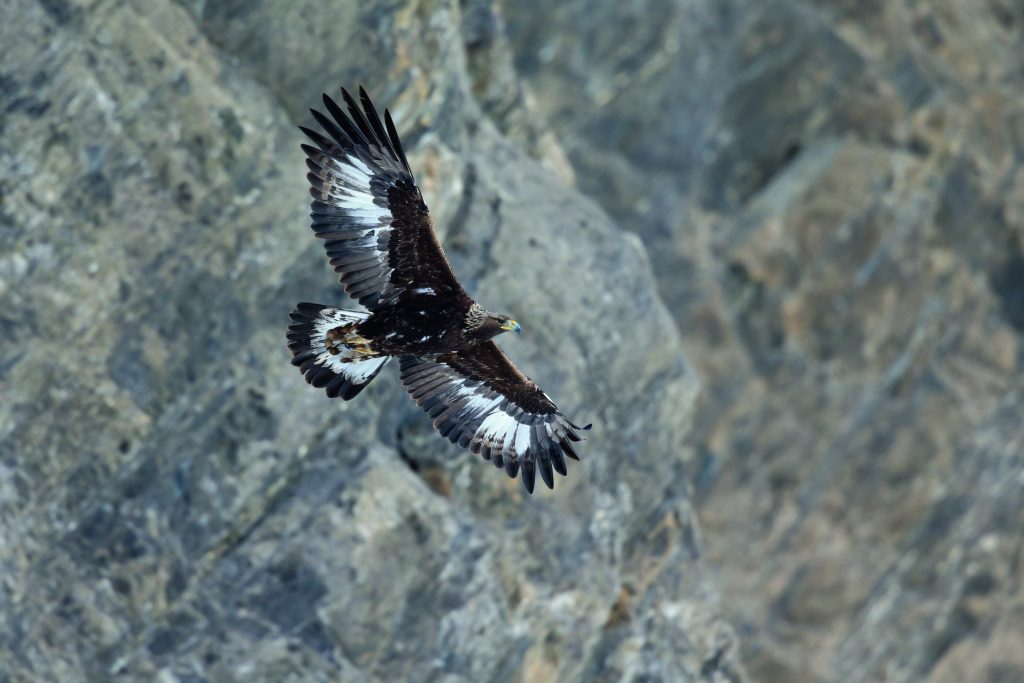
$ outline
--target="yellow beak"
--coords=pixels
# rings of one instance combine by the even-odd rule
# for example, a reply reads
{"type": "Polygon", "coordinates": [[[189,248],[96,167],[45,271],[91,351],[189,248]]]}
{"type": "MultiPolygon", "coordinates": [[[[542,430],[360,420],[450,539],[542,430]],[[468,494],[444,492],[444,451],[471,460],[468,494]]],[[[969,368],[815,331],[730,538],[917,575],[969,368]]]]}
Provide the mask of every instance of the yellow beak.
{"type": "Polygon", "coordinates": [[[517,321],[513,320],[509,320],[506,324],[501,325],[501,329],[507,331],[513,331],[517,333],[521,332],[521,326],[517,321]]]}

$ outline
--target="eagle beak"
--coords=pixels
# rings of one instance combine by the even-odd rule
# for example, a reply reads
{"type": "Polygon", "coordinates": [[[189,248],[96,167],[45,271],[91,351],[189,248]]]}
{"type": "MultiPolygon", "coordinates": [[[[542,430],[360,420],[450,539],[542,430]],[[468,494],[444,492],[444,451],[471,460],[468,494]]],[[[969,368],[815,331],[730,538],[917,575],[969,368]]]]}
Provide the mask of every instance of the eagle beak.
{"type": "Polygon", "coordinates": [[[517,333],[521,333],[521,326],[516,320],[510,320],[501,326],[501,329],[507,331],[513,331],[517,333]]]}

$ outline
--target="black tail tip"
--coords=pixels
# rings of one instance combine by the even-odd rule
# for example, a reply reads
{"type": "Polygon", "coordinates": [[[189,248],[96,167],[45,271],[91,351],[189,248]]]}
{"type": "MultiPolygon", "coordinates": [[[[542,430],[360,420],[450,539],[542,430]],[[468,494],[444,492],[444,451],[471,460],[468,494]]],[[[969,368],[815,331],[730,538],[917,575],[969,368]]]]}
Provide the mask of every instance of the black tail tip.
{"type": "Polygon", "coordinates": [[[290,314],[291,320],[298,322],[304,320],[308,320],[316,318],[323,309],[328,308],[328,306],[309,302],[298,302],[290,314]]]}

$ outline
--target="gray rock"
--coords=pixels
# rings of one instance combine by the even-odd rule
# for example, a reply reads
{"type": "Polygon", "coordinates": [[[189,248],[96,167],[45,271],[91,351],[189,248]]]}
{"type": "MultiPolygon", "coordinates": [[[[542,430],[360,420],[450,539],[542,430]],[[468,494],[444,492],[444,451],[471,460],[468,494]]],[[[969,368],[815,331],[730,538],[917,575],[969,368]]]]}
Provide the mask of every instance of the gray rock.
{"type": "Polygon", "coordinates": [[[744,638],[743,660],[755,681],[912,681],[1015,680],[1024,676],[1019,645],[1023,631],[1019,553],[1024,505],[1020,380],[1024,295],[1024,213],[1021,209],[1024,148],[1020,3],[955,0],[918,4],[830,1],[682,1],[622,3],[506,3],[506,18],[519,72],[566,147],[579,187],[647,244],[659,285],[705,388],[686,447],[710,558],[720,569],[728,615],[744,638]]]}
{"type": "Polygon", "coordinates": [[[353,681],[744,680],[736,635],[719,613],[717,588],[705,563],[681,452],[699,385],[656,288],[643,245],[533,159],[556,164],[560,153],[509,141],[528,136],[529,103],[512,97],[505,117],[478,89],[483,68],[516,78],[501,41],[486,58],[466,59],[481,30],[455,2],[412,2],[321,8],[319,4],[20,1],[8,10],[0,27],[4,111],[0,141],[2,217],[0,264],[0,539],[0,680],[353,681]],[[304,384],[283,343],[288,311],[300,299],[341,302],[340,292],[309,230],[298,124],[320,89],[361,81],[393,109],[454,265],[479,300],[516,312],[528,332],[505,348],[572,416],[596,425],[569,477],[532,497],[491,466],[447,445],[401,392],[390,368],[353,403],[333,401],[304,384]]]}

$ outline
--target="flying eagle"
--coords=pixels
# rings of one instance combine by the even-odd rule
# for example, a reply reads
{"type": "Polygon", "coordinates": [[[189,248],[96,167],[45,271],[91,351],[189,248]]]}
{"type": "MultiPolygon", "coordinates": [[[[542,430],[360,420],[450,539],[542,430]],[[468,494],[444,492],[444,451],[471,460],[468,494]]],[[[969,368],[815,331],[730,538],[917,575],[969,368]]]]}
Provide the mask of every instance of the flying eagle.
{"type": "Polygon", "coordinates": [[[301,126],[314,145],[303,145],[309,170],[312,228],[321,240],[347,294],[369,312],[345,310],[319,304],[301,303],[293,310],[287,336],[293,364],[299,367],[308,383],[346,401],[356,396],[393,356],[399,360],[400,381],[413,400],[427,412],[441,435],[504,469],[514,479],[519,473],[526,490],[532,494],[537,473],[549,488],[553,488],[554,472],[567,475],[565,457],[579,460],[571,443],[579,441],[578,428],[558,410],[554,402],[513,364],[492,339],[503,332],[522,330],[513,316],[492,312],[473,300],[460,285],[433,230],[431,218],[413,176],[389,112],[385,110],[383,124],[364,89],[360,87],[360,104],[344,88],[341,92],[348,113],[325,94],[322,99],[329,115],[310,110],[326,135],[301,126]]]}

